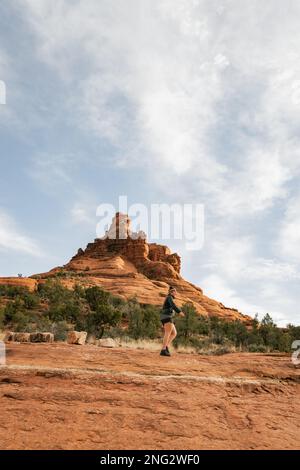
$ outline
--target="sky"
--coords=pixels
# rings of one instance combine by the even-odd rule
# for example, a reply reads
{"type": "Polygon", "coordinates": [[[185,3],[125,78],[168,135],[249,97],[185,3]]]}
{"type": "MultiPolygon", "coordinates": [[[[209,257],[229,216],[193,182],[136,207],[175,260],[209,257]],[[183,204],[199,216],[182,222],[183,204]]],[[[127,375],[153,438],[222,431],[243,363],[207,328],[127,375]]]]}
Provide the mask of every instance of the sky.
{"type": "Polygon", "coordinates": [[[0,276],[31,275],[66,263],[79,247],[84,247],[96,237],[96,207],[103,202],[117,205],[119,195],[127,195],[129,204],[203,204],[205,208],[205,243],[200,251],[188,251],[184,241],[170,240],[168,245],[182,256],[182,275],[203,289],[206,294],[249,315],[270,313],[279,326],[289,323],[299,324],[300,236],[300,2],[296,0],[270,0],[263,2],[255,0],[3,0],[0,5],[0,79],[6,88],[6,104],[0,104],[0,276]]]}

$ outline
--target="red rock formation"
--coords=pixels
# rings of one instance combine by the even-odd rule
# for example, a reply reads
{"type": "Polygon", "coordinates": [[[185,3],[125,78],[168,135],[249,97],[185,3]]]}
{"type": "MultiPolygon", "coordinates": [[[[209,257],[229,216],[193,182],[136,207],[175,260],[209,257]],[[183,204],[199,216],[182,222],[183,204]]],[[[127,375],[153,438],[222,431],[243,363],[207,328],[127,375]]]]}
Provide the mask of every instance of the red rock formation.
{"type": "Polygon", "coordinates": [[[85,286],[100,286],[114,294],[127,298],[134,296],[142,303],[161,305],[170,285],[175,286],[178,292],[177,302],[181,305],[186,302],[192,302],[199,314],[207,316],[219,316],[229,320],[234,320],[238,319],[247,322],[251,321],[250,317],[243,315],[234,308],[227,308],[221,303],[206,297],[200,288],[184,280],[180,275],[181,261],[179,255],[171,252],[167,246],[147,242],[144,232],[133,233],[130,228],[130,221],[127,215],[117,213],[110,228],[103,238],[99,238],[88,244],[85,250],[80,248],[70,262],[62,267],[55,268],[49,272],[34,276],[30,279],[0,279],[0,284],[27,285],[32,289],[38,283],[45,282],[46,279],[60,275],[61,282],[67,287],[72,288],[77,284],[85,286]]]}

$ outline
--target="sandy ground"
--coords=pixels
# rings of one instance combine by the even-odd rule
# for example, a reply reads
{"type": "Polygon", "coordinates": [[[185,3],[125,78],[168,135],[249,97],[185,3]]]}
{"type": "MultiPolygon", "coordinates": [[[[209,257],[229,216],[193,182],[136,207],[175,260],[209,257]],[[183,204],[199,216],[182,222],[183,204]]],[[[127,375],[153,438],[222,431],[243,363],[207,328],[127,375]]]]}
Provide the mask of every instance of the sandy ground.
{"type": "Polygon", "coordinates": [[[7,365],[0,367],[0,449],[245,449],[300,449],[300,370],[293,365],[289,356],[253,354],[233,354],[216,357],[174,353],[171,358],[158,357],[157,352],[125,349],[109,349],[92,346],[74,346],[63,344],[13,344],[7,344],[7,365]]]}

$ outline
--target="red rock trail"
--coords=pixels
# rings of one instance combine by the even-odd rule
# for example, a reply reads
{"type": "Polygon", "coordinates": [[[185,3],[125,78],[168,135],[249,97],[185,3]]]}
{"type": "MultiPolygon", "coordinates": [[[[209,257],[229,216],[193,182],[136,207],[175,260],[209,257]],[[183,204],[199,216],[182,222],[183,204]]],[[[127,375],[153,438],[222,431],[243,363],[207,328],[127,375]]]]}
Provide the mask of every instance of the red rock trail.
{"type": "Polygon", "coordinates": [[[89,346],[83,347],[57,343],[53,344],[7,344],[7,367],[0,367],[0,395],[1,399],[0,438],[0,449],[220,449],[300,449],[300,372],[292,364],[289,356],[252,354],[233,354],[217,357],[186,354],[175,354],[170,358],[162,358],[152,351],[125,349],[108,349],[89,346]]]}

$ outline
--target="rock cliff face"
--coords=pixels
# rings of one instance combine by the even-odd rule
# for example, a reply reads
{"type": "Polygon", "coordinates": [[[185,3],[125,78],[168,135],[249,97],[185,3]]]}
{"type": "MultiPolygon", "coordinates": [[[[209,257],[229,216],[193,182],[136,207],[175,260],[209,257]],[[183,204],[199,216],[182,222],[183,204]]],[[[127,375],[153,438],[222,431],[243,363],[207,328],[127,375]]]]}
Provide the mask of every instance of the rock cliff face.
{"type": "Polygon", "coordinates": [[[180,279],[180,272],[181,262],[180,257],[176,254],[172,254],[167,246],[160,245],[152,243],[147,243],[144,232],[135,233],[130,230],[130,221],[127,215],[117,213],[113,220],[110,228],[106,233],[104,237],[88,244],[86,250],[79,249],[77,255],[74,256],[68,266],[72,268],[72,262],[85,258],[89,258],[102,260],[108,257],[121,256],[133,264],[140,274],[144,274],[147,278],[156,280],[175,279],[180,279]]]}
{"type": "MultiPolygon", "coordinates": [[[[113,220],[110,228],[105,234],[103,238],[95,239],[93,243],[89,243],[84,251],[81,247],[70,262],[62,267],[55,268],[49,272],[33,276],[28,280],[32,288],[34,283],[40,283],[49,278],[58,277],[65,286],[72,288],[76,284],[87,286],[98,285],[114,294],[127,298],[134,296],[142,303],[161,305],[170,285],[176,287],[178,293],[177,302],[180,306],[186,302],[192,302],[199,314],[207,316],[218,316],[230,320],[238,319],[247,322],[251,320],[248,316],[243,315],[235,309],[226,307],[221,303],[206,297],[201,289],[183,279],[180,274],[181,262],[179,255],[172,253],[167,246],[147,242],[145,232],[133,233],[130,228],[130,221],[127,215],[117,213],[113,220]]],[[[18,279],[10,279],[9,283],[19,283],[18,279]]],[[[0,284],[9,281],[2,282],[0,277],[0,284]]]]}

